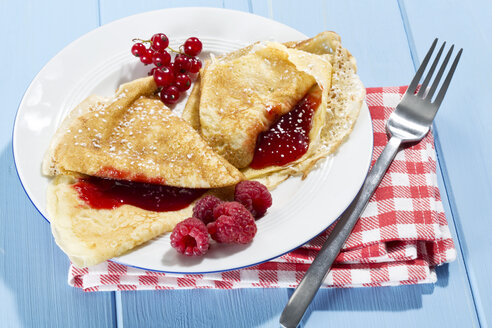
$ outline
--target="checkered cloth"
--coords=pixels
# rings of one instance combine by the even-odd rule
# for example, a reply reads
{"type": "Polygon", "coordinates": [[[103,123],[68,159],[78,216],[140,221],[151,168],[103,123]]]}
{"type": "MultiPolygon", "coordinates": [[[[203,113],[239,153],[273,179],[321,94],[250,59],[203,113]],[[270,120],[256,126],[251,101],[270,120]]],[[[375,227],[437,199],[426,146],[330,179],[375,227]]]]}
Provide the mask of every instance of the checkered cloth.
{"type": "MultiPolygon", "coordinates": [[[[436,156],[433,137],[430,132],[421,142],[408,146],[399,152],[348,239],[322,287],[351,287],[401,285],[423,283],[432,283],[437,280],[434,266],[455,260],[456,253],[444,213],[437,184],[436,173],[436,156]]],[[[109,261],[89,268],[81,269],[71,266],[69,273],[69,285],[88,291],[137,290],[150,289],[179,289],[208,288],[227,289],[259,287],[263,288],[294,287],[298,284],[332,229],[328,229],[310,242],[295,250],[274,260],[251,267],[233,271],[212,274],[184,275],[155,272],[128,267],[109,261]]],[[[367,88],[367,103],[371,113],[374,130],[374,146],[373,163],[382,151],[388,140],[385,130],[385,124],[407,87],[367,88]]]]}

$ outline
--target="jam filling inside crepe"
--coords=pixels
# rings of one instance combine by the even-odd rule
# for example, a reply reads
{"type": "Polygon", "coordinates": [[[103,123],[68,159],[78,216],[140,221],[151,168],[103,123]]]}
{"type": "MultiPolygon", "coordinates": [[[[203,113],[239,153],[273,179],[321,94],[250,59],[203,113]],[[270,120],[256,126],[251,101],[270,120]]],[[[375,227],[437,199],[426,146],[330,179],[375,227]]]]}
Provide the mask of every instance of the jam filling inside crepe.
{"type": "Polygon", "coordinates": [[[249,166],[254,169],[260,169],[271,166],[280,166],[288,164],[300,158],[307,152],[310,142],[309,135],[312,125],[313,116],[321,101],[321,95],[318,88],[317,91],[310,92],[300,101],[296,105],[293,109],[286,114],[282,115],[267,131],[263,132],[258,136],[254,156],[252,161],[249,166]]]}
{"type": "Polygon", "coordinates": [[[125,205],[132,205],[145,210],[157,212],[174,211],[185,208],[207,191],[207,189],[181,188],[149,183],[121,180],[107,179],[91,176],[79,179],[73,186],[82,200],[93,209],[113,209],[125,205]]]}
{"type": "Polygon", "coordinates": [[[204,188],[190,188],[167,186],[160,178],[150,179],[144,176],[133,175],[129,172],[121,171],[111,167],[104,167],[94,176],[88,176],[78,179],[77,183],[73,185],[78,194],[79,198],[87,205],[94,209],[113,209],[125,205],[132,205],[145,210],[158,212],[173,211],[179,210],[185,208],[198,198],[205,193],[208,189],[204,188]]]}

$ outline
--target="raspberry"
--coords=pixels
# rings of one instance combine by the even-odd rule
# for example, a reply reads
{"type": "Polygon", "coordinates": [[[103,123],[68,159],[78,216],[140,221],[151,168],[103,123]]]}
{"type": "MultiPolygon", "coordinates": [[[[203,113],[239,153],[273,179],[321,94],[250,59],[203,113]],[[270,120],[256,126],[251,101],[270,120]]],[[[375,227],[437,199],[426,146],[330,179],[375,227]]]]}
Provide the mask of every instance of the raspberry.
{"type": "Polygon", "coordinates": [[[196,202],[196,203],[193,209],[193,217],[202,220],[206,224],[214,221],[215,219],[213,214],[214,208],[222,202],[221,200],[216,197],[212,195],[207,195],[196,202]]]}
{"type": "Polygon", "coordinates": [[[189,218],[177,224],[173,230],[170,237],[171,241],[171,246],[177,250],[178,252],[188,256],[197,256],[204,255],[209,250],[209,240],[207,228],[203,222],[195,218],[189,218]]]}
{"type": "Polygon", "coordinates": [[[234,199],[246,207],[256,219],[261,218],[265,214],[267,210],[272,204],[272,198],[270,193],[266,187],[262,184],[258,182],[254,181],[242,181],[236,185],[235,190],[234,199]]]}
{"type": "Polygon", "coordinates": [[[216,221],[208,224],[207,227],[212,238],[218,242],[223,243],[234,243],[245,244],[250,242],[256,234],[257,229],[255,221],[251,214],[244,206],[237,202],[223,202],[215,207],[213,212],[216,221]]]}
{"type": "Polygon", "coordinates": [[[236,217],[247,217],[251,216],[251,213],[241,204],[237,202],[223,202],[215,207],[213,211],[213,215],[215,219],[216,219],[222,215],[232,216],[236,217]]]}
{"type": "Polygon", "coordinates": [[[257,231],[257,227],[253,217],[252,218],[251,216],[252,220],[243,221],[241,225],[242,226],[242,230],[238,236],[237,239],[237,243],[242,244],[246,244],[252,241],[257,231]]]}
{"type": "Polygon", "coordinates": [[[207,227],[208,231],[213,239],[220,243],[233,243],[237,240],[239,235],[241,231],[241,227],[239,226],[234,218],[230,216],[222,215],[215,221],[208,224],[207,227]]]}

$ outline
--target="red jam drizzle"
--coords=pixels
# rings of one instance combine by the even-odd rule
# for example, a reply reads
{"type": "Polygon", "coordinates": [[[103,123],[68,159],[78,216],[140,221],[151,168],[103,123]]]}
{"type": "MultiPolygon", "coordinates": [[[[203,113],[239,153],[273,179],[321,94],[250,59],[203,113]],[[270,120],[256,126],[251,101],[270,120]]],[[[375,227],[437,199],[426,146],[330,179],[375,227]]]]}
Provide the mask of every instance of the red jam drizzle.
{"type": "Polygon", "coordinates": [[[74,186],[80,197],[86,204],[95,209],[111,209],[119,207],[125,204],[132,205],[146,210],[159,212],[179,210],[185,208],[204,193],[207,189],[199,189],[181,188],[147,183],[108,179],[95,177],[90,177],[80,179],[74,186]]]}
{"type": "Polygon", "coordinates": [[[280,166],[285,165],[298,159],[306,153],[309,147],[309,134],[312,124],[312,120],[314,113],[320,102],[320,98],[318,94],[314,93],[309,93],[289,112],[280,117],[267,131],[261,133],[257,140],[254,157],[249,167],[255,169],[261,169],[270,166],[280,166]]]}

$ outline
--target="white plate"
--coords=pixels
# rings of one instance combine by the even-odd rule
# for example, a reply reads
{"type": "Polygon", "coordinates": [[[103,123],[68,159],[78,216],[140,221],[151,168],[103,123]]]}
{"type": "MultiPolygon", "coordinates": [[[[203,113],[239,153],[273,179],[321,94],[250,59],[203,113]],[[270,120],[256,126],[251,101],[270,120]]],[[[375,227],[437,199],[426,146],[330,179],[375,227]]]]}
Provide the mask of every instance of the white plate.
{"type": "MultiPolygon", "coordinates": [[[[280,23],[254,15],[230,10],[207,8],[178,8],[145,13],[125,18],[96,29],[70,44],[52,59],[35,78],[26,92],[18,110],[13,133],[13,146],[15,163],[21,182],[34,205],[47,220],[45,193],[49,180],[41,175],[40,169],[42,158],[57,127],[65,115],[89,94],[112,95],[119,84],[145,75],[149,68],[142,65],[130,54],[131,40],[136,37],[146,38],[157,32],[164,32],[171,38],[171,45],[177,46],[190,36],[198,36],[204,44],[203,58],[210,55],[228,52],[259,40],[286,41],[307,38],[301,33],[280,23]]],[[[356,195],[366,175],[370,163],[372,151],[372,127],[368,108],[364,105],[359,118],[352,133],[336,154],[327,160],[304,180],[292,178],[280,185],[273,193],[273,205],[266,216],[258,221],[258,232],[253,242],[246,246],[230,245],[214,245],[205,257],[189,258],[179,255],[170,247],[168,233],[114,260],[127,265],[158,271],[190,273],[199,273],[229,270],[252,265],[271,259],[294,249],[308,241],[328,227],[343,211],[356,195]]],[[[185,102],[181,102],[175,110],[181,110],[185,102]]]]}

